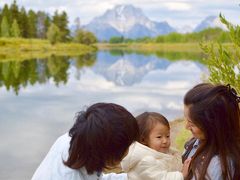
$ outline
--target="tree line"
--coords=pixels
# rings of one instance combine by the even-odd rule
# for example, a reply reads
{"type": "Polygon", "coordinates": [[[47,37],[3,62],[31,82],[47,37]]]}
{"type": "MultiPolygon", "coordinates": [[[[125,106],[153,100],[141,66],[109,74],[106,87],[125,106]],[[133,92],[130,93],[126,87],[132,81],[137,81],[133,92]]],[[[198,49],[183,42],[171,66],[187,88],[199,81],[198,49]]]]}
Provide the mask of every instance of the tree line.
{"type": "Polygon", "coordinates": [[[10,5],[6,4],[0,10],[0,37],[6,37],[4,38],[15,37],[30,38],[49,39],[52,44],[54,44],[57,42],[66,42],[73,41],[85,44],[95,43],[97,40],[94,34],[90,32],[84,30],[79,27],[74,34],[71,34],[68,24],[69,22],[67,13],[64,11],[58,13],[57,9],[52,17],[47,13],[43,11],[38,11],[36,12],[30,9],[28,11],[23,7],[20,8],[17,4],[16,0],[10,5]]]}
{"type": "Polygon", "coordinates": [[[205,29],[199,32],[195,32],[183,34],[175,32],[165,35],[160,35],[156,37],[146,37],[133,39],[127,38],[122,37],[124,36],[117,37],[113,37],[108,41],[111,43],[137,43],[183,43],[194,42],[198,43],[200,41],[211,41],[224,42],[228,42],[232,41],[230,39],[229,32],[227,31],[225,31],[219,28],[207,28],[209,29],[205,29]]]}

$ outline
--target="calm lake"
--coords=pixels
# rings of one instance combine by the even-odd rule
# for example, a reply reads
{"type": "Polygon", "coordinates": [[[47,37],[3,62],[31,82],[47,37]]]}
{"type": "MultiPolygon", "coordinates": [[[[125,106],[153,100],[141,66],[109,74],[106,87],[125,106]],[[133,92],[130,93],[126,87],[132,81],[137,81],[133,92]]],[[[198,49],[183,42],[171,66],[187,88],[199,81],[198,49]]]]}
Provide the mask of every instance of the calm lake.
{"type": "Polygon", "coordinates": [[[135,115],[147,111],[154,111],[162,113],[171,121],[177,118],[183,117],[183,106],[182,99],[187,90],[196,84],[203,81],[203,77],[207,76],[208,71],[205,65],[201,63],[201,57],[177,54],[149,54],[119,51],[100,51],[95,54],[76,57],[59,57],[53,56],[47,59],[36,59],[21,61],[12,61],[0,62],[0,135],[1,139],[0,148],[0,179],[5,180],[25,180],[30,179],[35,170],[46,154],[57,137],[68,131],[74,121],[75,113],[96,102],[112,102],[122,105],[135,115]]]}

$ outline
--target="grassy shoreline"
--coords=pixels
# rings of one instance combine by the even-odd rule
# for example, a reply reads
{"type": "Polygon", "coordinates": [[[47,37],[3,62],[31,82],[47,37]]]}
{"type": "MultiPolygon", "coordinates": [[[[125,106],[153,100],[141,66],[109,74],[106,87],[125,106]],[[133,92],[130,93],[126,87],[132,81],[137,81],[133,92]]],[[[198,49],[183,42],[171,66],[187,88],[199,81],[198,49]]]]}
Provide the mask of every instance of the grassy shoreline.
{"type": "MultiPolygon", "coordinates": [[[[128,43],[130,44],[125,43],[115,44],[104,43],[100,43],[96,45],[100,50],[109,50],[113,49],[130,50],[138,52],[138,51],[149,52],[161,51],[164,52],[183,52],[196,53],[200,53],[202,52],[202,48],[201,50],[199,43],[128,43]]],[[[223,43],[224,47],[232,47],[232,44],[230,43],[223,43]]]]}
{"type": "Polygon", "coordinates": [[[61,56],[76,56],[94,52],[98,49],[97,48],[93,46],[89,46],[77,43],[58,43],[54,45],[51,45],[48,40],[33,39],[13,38],[0,38],[0,61],[17,60],[21,60],[37,58],[46,58],[52,55],[61,56]]]}
{"type": "MultiPolygon", "coordinates": [[[[76,56],[94,52],[98,50],[97,49],[105,51],[111,51],[118,50],[133,53],[133,52],[146,54],[146,55],[154,53],[161,57],[168,57],[174,59],[174,57],[179,59],[179,56],[185,53],[184,57],[188,57],[191,59],[202,59],[203,53],[200,47],[199,43],[128,43],[119,44],[99,43],[93,46],[89,46],[77,43],[58,43],[55,45],[51,45],[48,40],[35,39],[13,38],[0,38],[0,61],[6,61],[17,60],[19,61],[28,59],[41,58],[46,58],[52,55],[61,56],[76,56]],[[177,53],[179,54],[172,54],[177,53]]],[[[233,44],[225,43],[223,47],[227,47],[231,48],[233,44]]]]}

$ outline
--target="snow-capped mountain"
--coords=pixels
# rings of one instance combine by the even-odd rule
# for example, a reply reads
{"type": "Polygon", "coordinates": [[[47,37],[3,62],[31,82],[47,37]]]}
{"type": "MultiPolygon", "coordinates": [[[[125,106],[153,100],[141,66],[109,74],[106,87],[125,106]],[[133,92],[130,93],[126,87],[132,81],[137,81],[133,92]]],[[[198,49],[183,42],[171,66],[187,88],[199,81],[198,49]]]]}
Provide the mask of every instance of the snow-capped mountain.
{"type": "Polygon", "coordinates": [[[206,18],[198,25],[196,27],[194,30],[194,32],[198,32],[204,29],[209,28],[213,28],[218,27],[224,30],[226,30],[227,29],[225,25],[221,23],[220,19],[218,18],[220,17],[214,16],[209,16],[206,18]]]}
{"type": "MultiPolygon", "coordinates": [[[[126,38],[132,38],[132,39],[144,37],[155,37],[161,35],[167,34],[173,32],[185,33],[198,32],[207,28],[211,28],[218,27],[226,31],[225,25],[221,23],[219,17],[215,16],[209,16],[202,21],[194,28],[188,25],[183,26],[175,28],[169,25],[167,21],[159,22],[153,21],[148,18],[143,12],[140,8],[137,8],[132,5],[118,5],[111,9],[107,10],[103,15],[96,17],[88,24],[82,27],[85,29],[94,33],[99,41],[103,41],[108,40],[113,36],[118,37],[122,36],[126,38]]],[[[71,29],[74,30],[74,26],[72,26],[71,29]]]]}
{"type": "Polygon", "coordinates": [[[147,17],[144,14],[141,9],[137,8],[132,5],[117,5],[112,9],[108,10],[101,16],[94,18],[90,23],[85,26],[85,30],[86,29],[96,34],[97,38],[100,40],[109,40],[113,36],[123,36],[129,38],[135,38],[147,36],[156,36],[162,34],[167,34],[176,30],[166,22],[156,22],[152,21],[147,17]]]}

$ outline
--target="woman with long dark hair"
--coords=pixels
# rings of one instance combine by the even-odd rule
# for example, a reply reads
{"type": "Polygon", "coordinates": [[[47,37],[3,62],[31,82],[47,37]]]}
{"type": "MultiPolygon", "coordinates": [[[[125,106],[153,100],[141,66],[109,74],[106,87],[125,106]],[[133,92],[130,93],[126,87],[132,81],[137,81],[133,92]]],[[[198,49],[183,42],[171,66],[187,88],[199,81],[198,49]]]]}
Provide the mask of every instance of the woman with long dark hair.
{"type": "Polygon", "coordinates": [[[82,111],[77,115],[75,123],[68,133],[65,134],[58,138],[43,161],[38,168],[32,178],[32,180],[96,180],[105,179],[109,180],[126,179],[126,174],[114,174],[114,173],[103,175],[102,173],[105,168],[109,168],[119,164],[127,153],[129,147],[134,141],[138,139],[138,126],[135,118],[126,109],[119,105],[110,103],[98,103],[89,107],[86,111],[82,111]]]}
{"type": "Polygon", "coordinates": [[[216,180],[240,180],[240,113],[239,106],[240,98],[232,87],[223,85],[213,85],[208,83],[204,83],[196,86],[187,92],[184,98],[184,112],[187,123],[186,128],[191,131],[194,138],[185,144],[186,151],[183,155],[183,161],[189,158],[191,158],[187,179],[192,179],[203,180],[207,179],[216,180]]]}

